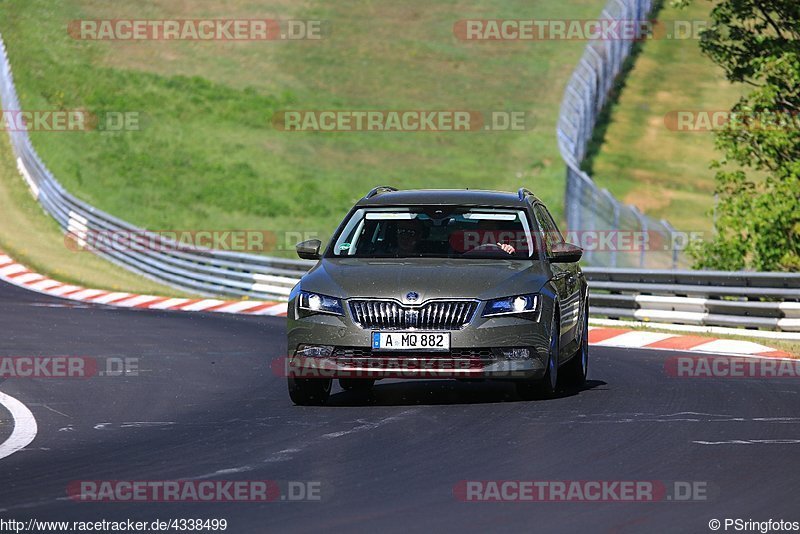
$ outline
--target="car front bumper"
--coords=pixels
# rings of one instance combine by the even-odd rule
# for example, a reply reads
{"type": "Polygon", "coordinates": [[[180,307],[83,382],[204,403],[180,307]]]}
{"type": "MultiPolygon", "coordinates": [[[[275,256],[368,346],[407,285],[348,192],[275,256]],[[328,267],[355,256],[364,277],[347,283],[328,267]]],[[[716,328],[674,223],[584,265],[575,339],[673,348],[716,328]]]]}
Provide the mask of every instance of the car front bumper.
{"type": "Polygon", "coordinates": [[[371,330],[356,325],[348,315],[341,316],[322,314],[300,317],[290,301],[288,317],[288,354],[286,370],[291,376],[329,378],[404,378],[537,379],[545,374],[549,351],[550,321],[540,319],[552,316],[552,310],[546,300],[533,318],[503,316],[483,319],[479,312],[464,329],[450,331],[450,350],[445,352],[421,352],[411,351],[395,352],[375,351],[371,350],[371,330]],[[330,355],[310,356],[306,350],[298,354],[300,346],[330,347],[330,355]],[[507,357],[507,348],[527,349],[528,357],[507,357]]]}

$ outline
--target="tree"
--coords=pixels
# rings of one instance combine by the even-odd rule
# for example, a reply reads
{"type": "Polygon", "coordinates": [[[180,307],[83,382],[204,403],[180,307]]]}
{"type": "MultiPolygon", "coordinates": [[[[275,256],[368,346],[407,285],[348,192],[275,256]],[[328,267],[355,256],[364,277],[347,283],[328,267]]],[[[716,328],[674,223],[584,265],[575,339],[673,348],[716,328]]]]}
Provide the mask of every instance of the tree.
{"type": "MultiPolygon", "coordinates": [[[[722,0],[715,2],[710,14],[710,24],[700,35],[700,49],[723,69],[729,81],[747,84],[753,90],[738,101],[732,109],[732,120],[715,134],[715,146],[723,155],[721,160],[712,162],[716,181],[715,235],[709,241],[698,243],[690,250],[696,268],[774,270],[800,271],[800,2],[796,0],[722,0]]],[[[685,5],[693,0],[678,0],[674,4],[685,5]]]]}

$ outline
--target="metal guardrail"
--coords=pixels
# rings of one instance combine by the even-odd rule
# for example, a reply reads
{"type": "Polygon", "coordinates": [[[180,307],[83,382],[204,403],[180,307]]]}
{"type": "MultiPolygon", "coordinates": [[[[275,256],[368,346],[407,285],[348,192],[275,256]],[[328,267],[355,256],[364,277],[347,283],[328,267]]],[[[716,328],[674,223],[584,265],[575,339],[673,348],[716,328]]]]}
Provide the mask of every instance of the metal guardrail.
{"type": "MultiPolygon", "coordinates": [[[[609,39],[590,41],[566,88],[560,110],[557,131],[559,149],[567,167],[565,198],[565,210],[568,230],[585,234],[619,231],[628,232],[641,232],[648,237],[651,244],[647,252],[598,251],[587,249],[584,259],[589,265],[615,267],[674,268],[686,266],[673,241],[676,237],[674,228],[665,220],[655,220],[641,213],[636,207],[619,201],[608,190],[599,188],[581,166],[599,116],[605,106],[612,87],[630,53],[633,43],[631,39],[609,39]]],[[[632,21],[647,21],[654,4],[653,0],[610,0],[599,18],[632,21]]]]}
{"type": "MultiPolygon", "coordinates": [[[[97,254],[125,268],[167,285],[196,294],[214,296],[220,295],[266,299],[285,299],[301,274],[313,266],[314,262],[276,258],[252,254],[188,247],[169,239],[157,238],[154,248],[136,247],[125,247],[113,242],[97,254]]],[[[9,135],[19,171],[44,210],[56,220],[62,229],[80,241],[91,232],[106,233],[120,232],[129,235],[146,235],[150,238],[156,236],[100,210],[78,199],[66,191],[47,168],[33,148],[27,131],[10,128],[9,135]]],[[[6,110],[22,110],[13,82],[13,77],[4,42],[0,35],[0,101],[6,110]]]]}
{"type": "Polygon", "coordinates": [[[613,269],[585,268],[584,272],[589,282],[591,314],[600,316],[693,325],[756,328],[800,333],[800,274],[708,271],[613,269]]]}

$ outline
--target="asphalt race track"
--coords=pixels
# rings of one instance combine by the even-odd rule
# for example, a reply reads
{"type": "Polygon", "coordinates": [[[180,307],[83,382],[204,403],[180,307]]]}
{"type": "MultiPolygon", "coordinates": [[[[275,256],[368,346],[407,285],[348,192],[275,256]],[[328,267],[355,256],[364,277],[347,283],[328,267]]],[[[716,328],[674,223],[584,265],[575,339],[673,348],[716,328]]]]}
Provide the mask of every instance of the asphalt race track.
{"type": "MultiPolygon", "coordinates": [[[[335,388],[329,407],[296,407],[289,401],[284,380],[272,371],[269,363],[285,353],[284,319],[127,310],[76,305],[1,284],[0,289],[0,356],[82,356],[137,359],[138,375],[0,380],[0,391],[24,403],[35,416],[39,433],[29,446],[0,460],[0,518],[64,520],[226,518],[229,532],[344,530],[402,532],[413,526],[439,530],[510,531],[707,532],[710,519],[799,520],[796,487],[800,465],[800,388],[796,379],[678,379],[664,373],[665,352],[592,347],[589,387],[546,401],[518,402],[509,384],[447,381],[379,382],[370,398],[335,388]],[[69,482],[83,480],[168,480],[275,480],[282,488],[291,481],[318,483],[320,500],[222,503],[77,502],[66,496],[69,482]],[[462,502],[453,491],[462,480],[507,480],[700,481],[707,486],[707,499],[688,502],[462,502]]],[[[0,443],[10,435],[13,423],[6,409],[0,406],[0,443]]]]}

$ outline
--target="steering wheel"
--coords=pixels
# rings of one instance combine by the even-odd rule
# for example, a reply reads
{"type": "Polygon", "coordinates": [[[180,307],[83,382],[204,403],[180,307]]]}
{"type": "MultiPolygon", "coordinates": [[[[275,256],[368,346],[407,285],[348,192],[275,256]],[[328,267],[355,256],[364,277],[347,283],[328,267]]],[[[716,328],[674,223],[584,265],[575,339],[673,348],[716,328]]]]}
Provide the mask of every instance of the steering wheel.
{"type": "Polygon", "coordinates": [[[497,244],[493,243],[485,243],[473,249],[473,251],[503,251],[502,247],[497,244]]]}
{"type": "Polygon", "coordinates": [[[470,250],[463,253],[463,256],[466,257],[474,256],[482,254],[487,254],[492,257],[497,256],[497,257],[506,256],[507,254],[498,244],[492,243],[487,243],[478,246],[470,250]]]}

